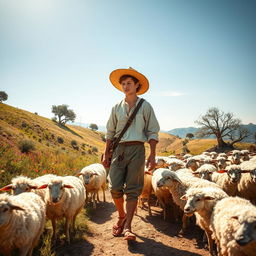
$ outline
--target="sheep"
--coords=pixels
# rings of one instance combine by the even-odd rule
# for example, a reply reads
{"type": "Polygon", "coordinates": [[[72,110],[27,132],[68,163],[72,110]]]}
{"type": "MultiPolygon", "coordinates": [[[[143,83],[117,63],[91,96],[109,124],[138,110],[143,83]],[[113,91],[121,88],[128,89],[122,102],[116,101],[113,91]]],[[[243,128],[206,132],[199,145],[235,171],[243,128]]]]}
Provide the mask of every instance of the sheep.
{"type": "Polygon", "coordinates": [[[101,164],[95,163],[97,164],[92,164],[83,168],[77,175],[82,180],[84,185],[86,189],[86,204],[88,201],[88,196],[90,192],[92,194],[93,206],[94,210],[96,207],[96,202],[95,197],[97,194],[97,198],[99,202],[98,193],[98,192],[101,188],[103,192],[103,197],[104,203],[106,200],[105,194],[106,178],[106,171],[103,165],[101,164]]]}
{"type": "Polygon", "coordinates": [[[242,158],[241,156],[242,161],[246,161],[250,160],[249,154],[249,150],[241,150],[242,158]]]}
{"type": "Polygon", "coordinates": [[[45,223],[45,204],[41,198],[37,195],[31,192],[27,192],[16,196],[5,193],[0,195],[0,254],[11,255],[14,250],[17,249],[19,250],[19,255],[24,256],[28,255],[31,256],[34,248],[36,246],[39,239],[43,231],[45,223]]]}
{"type": "Polygon", "coordinates": [[[218,153],[213,151],[213,152],[210,153],[210,155],[212,159],[216,159],[218,155],[218,153]]]}
{"type": "Polygon", "coordinates": [[[47,175],[40,176],[34,179],[24,176],[19,176],[15,177],[11,180],[11,184],[8,185],[0,189],[0,191],[5,191],[12,190],[13,195],[17,195],[24,192],[33,192],[37,194],[44,200],[45,200],[45,190],[37,190],[37,188],[45,183],[49,180],[58,176],[51,174],[45,174],[47,175]]]}
{"type": "Polygon", "coordinates": [[[167,163],[169,166],[168,168],[173,171],[176,171],[182,168],[185,168],[185,163],[181,160],[173,158],[168,160],[167,159],[167,163]]]}
{"type": "MultiPolygon", "coordinates": [[[[185,202],[181,198],[185,193],[188,188],[195,187],[219,187],[218,185],[212,182],[194,177],[192,173],[191,173],[189,169],[181,169],[175,172],[169,170],[163,169],[166,171],[162,171],[162,178],[156,183],[159,188],[163,187],[168,188],[170,192],[172,195],[173,201],[179,206],[182,211],[184,210],[185,202]]],[[[180,232],[180,234],[184,233],[187,227],[187,216],[183,214],[182,221],[182,229],[180,232]]]]}
{"type": "Polygon", "coordinates": [[[240,181],[238,185],[238,195],[244,198],[249,200],[254,204],[256,205],[256,162],[248,161],[244,161],[246,162],[241,163],[240,167],[241,165],[242,172],[245,172],[242,176],[240,181]]]}
{"type": "Polygon", "coordinates": [[[211,181],[211,177],[212,173],[216,172],[217,170],[217,169],[214,165],[210,164],[204,164],[198,168],[193,174],[198,175],[199,178],[205,179],[211,181]]]}
{"type": "Polygon", "coordinates": [[[188,159],[187,160],[185,167],[186,168],[190,168],[192,171],[196,171],[199,167],[200,166],[197,159],[196,159],[192,157],[188,159]]]}
{"type": "Polygon", "coordinates": [[[170,208],[173,202],[172,203],[172,198],[171,194],[167,188],[161,187],[161,188],[157,186],[158,182],[163,176],[165,172],[169,172],[170,171],[169,169],[159,168],[160,169],[156,169],[153,173],[152,180],[152,187],[157,198],[160,204],[163,209],[164,220],[166,220],[169,208],[170,208]]]}
{"type": "Polygon", "coordinates": [[[210,253],[213,255],[213,241],[211,236],[212,232],[210,228],[210,224],[212,212],[216,202],[228,196],[222,189],[215,187],[192,188],[187,189],[186,194],[181,197],[181,200],[186,200],[186,204],[184,207],[184,213],[191,216],[194,212],[196,217],[197,223],[206,233],[210,253]]]}
{"type": "Polygon", "coordinates": [[[211,219],[211,223],[210,227],[213,232],[213,237],[216,241],[217,246],[218,250],[218,255],[223,256],[251,256],[255,255],[256,243],[256,207],[251,204],[248,200],[237,197],[227,197],[217,202],[214,208],[211,219]]]}
{"type": "Polygon", "coordinates": [[[226,158],[222,156],[218,156],[216,160],[217,160],[217,166],[219,170],[225,169],[226,168],[228,164],[227,163],[227,158],[226,158]]]}
{"type": "Polygon", "coordinates": [[[79,178],[72,176],[66,176],[64,177],[56,176],[49,181],[38,188],[39,189],[43,189],[47,188],[45,200],[46,202],[46,213],[47,217],[51,220],[52,224],[53,230],[52,240],[55,241],[56,237],[56,219],[66,218],[65,232],[66,238],[69,244],[70,242],[70,235],[69,231],[71,223],[73,231],[75,227],[75,220],[77,215],[83,207],[85,202],[85,189],[83,183],[79,178]]]}
{"type": "Polygon", "coordinates": [[[145,170],[144,175],[144,184],[142,192],[139,198],[139,207],[140,205],[142,209],[144,206],[144,201],[147,200],[148,206],[148,212],[149,216],[152,216],[151,208],[150,199],[152,192],[153,189],[152,184],[152,173],[147,170],[145,170]]]}
{"type": "Polygon", "coordinates": [[[241,173],[242,173],[240,165],[229,165],[231,166],[227,166],[225,170],[219,170],[219,171],[212,174],[212,181],[216,183],[230,196],[234,196],[237,194],[238,190],[238,184],[241,178],[241,173]]]}
{"type": "Polygon", "coordinates": [[[237,150],[233,150],[231,154],[232,155],[227,158],[231,161],[232,164],[236,164],[236,165],[240,164],[241,160],[242,153],[240,152],[242,151],[237,150]]]}

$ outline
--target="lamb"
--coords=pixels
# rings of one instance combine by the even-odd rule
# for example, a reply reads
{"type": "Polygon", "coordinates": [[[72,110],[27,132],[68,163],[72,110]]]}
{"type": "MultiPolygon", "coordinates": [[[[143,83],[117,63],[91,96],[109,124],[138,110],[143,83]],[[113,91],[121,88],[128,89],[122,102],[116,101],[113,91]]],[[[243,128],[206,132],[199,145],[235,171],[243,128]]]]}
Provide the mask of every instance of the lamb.
{"type": "Polygon", "coordinates": [[[227,163],[227,158],[226,158],[222,156],[218,156],[216,160],[217,160],[217,166],[219,170],[225,169],[226,168],[228,164],[227,163]]]}
{"type": "Polygon", "coordinates": [[[219,171],[212,174],[212,181],[218,184],[229,196],[233,196],[237,195],[238,189],[238,184],[240,180],[242,171],[241,170],[241,166],[239,165],[229,165],[231,166],[227,166],[225,170],[219,170],[219,171]]]}
{"type": "Polygon", "coordinates": [[[238,195],[244,198],[250,200],[255,206],[256,204],[256,162],[248,161],[244,161],[246,162],[241,163],[241,168],[243,173],[244,172],[238,185],[238,195]]]}
{"type": "Polygon", "coordinates": [[[101,188],[103,192],[103,197],[104,203],[106,200],[105,196],[106,176],[106,171],[103,165],[101,164],[96,163],[85,167],[76,175],[82,180],[86,190],[86,204],[88,201],[88,197],[89,193],[92,194],[93,206],[94,210],[96,207],[96,202],[95,197],[97,194],[97,198],[99,202],[98,193],[98,192],[101,188]]]}
{"type": "Polygon", "coordinates": [[[242,161],[246,161],[250,160],[249,154],[249,150],[241,150],[242,157],[242,161]]]}
{"type": "Polygon", "coordinates": [[[52,241],[56,239],[56,219],[60,219],[64,218],[66,219],[65,232],[68,243],[70,243],[70,235],[69,231],[70,227],[70,224],[72,224],[72,229],[76,228],[75,227],[75,220],[77,215],[83,207],[85,202],[85,189],[83,183],[79,178],[72,176],[68,176],[62,177],[58,176],[51,179],[51,181],[39,187],[38,189],[43,189],[48,188],[46,192],[46,213],[47,217],[51,220],[53,229],[52,241]]]}
{"type": "Polygon", "coordinates": [[[199,178],[204,179],[211,181],[211,177],[212,173],[216,172],[217,170],[217,169],[214,165],[210,164],[204,164],[198,168],[193,174],[198,175],[199,178]]]}
{"type": "MultiPolygon", "coordinates": [[[[182,211],[184,210],[185,202],[181,198],[185,193],[188,188],[195,187],[219,187],[218,185],[212,182],[194,177],[190,170],[186,169],[181,169],[175,172],[169,170],[161,171],[163,172],[162,177],[157,183],[158,188],[159,187],[164,187],[168,188],[173,197],[173,201],[179,206],[182,211]]],[[[183,214],[182,223],[182,229],[180,233],[184,233],[187,227],[187,216],[183,214]]]]}
{"type": "Polygon", "coordinates": [[[45,223],[45,204],[41,198],[37,195],[31,192],[27,192],[16,196],[6,194],[6,193],[0,195],[0,254],[7,255],[11,255],[14,250],[17,249],[19,250],[19,255],[24,256],[28,255],[31,256],[34,248],[36,246],[39,239],[43,231],[45,223]]]}
{"type": "Polygon", "coordinates": [[[198,162],[200,160],[198,160],[194,158],[189,158],[186,163],[185,168],[189,168],[193,171],[196,171],[199,167],[200,166],[198,162]]]}
{"type": "Polygon", "coordinates": [[[186,194],[181,197],[181,200],[186,200],[186,204],[184,208],[184,213],[191,216],[194,212],[196,217],[197,223],[206,233],[210,253],[213,255],[213,241],[211,236],[212,232],[210,228],[212,211],[216,203],[220,200],[229,196],[221,189],[216,187],[214,187],[192,188],[187,189],[186,194]]]}
{"type": "Polygon", "coordinates": [[[185,163],[181,160],[173,158],[172,159],[168,159],[167,162],[168,166],[169,164],[169,169],[173,171],[176,171],[182,168],[185,168],[185,163]]]}
{"type": "Polygon", "coordinates": [[[213,232],[213,237],[216,241],[219,255],[236,256],[240,255],[243,256],[251,256],[255,255],[256,241],[256,207],[251,204],[248,200],[237,197],[227,197],[217,202],[214,208],[211,219],[211,223],[210,227],[213,232]]]}
{"type": "Polygon", "coordinates": [[[170,208],[173,202],[172,201],[172,197],[168,189],[163,187],[158,187],[157,185],[159,181],[163,176],[165,173],[170,171],[169,169],[159,168],[153,172],[152,181],[152,186],[156,196],[160,204],[163,209],[164,216],[164,220],[166,220],[169,208],[170,208]]]}

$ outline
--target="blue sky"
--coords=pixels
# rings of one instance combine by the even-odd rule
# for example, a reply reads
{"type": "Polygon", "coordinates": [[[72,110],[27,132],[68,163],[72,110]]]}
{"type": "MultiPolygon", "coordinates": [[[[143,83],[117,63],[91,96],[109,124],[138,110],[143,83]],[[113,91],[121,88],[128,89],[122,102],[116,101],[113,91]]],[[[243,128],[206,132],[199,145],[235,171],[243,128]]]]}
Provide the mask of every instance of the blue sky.
{"type": "Polygon", "coordinates": [[[117,68],[125,68],[130,66],[147,76],[150,82],[150,89],[143,97],[151,103],[154,108],[162,130],[167,130],[180,127],[195,126],[194,121],[211,107],[218,107],[222,110],[232,112],[245,123],[256,123],[256,75],[256,15],[256,1],[242,0],[171,0],[167,1],[133,0],[127,1],[119,0],[0,0],[0,90],[6,91],[9,96],[7,104],[27,110],[49,118],[53,116],[51,109],[52,105],[66,104],[77,113],[77,122],[105,125],[113,105],[123,98],[123,94],[111,86],[108,77],[110,72],[117,68]]]}

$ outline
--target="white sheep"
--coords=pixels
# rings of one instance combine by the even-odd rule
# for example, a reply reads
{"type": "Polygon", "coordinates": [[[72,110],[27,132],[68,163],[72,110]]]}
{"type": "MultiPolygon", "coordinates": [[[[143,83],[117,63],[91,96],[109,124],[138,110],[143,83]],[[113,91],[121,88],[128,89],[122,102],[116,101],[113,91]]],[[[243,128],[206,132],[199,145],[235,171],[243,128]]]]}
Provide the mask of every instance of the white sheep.
{"type": "Polygon", "coordinates": [[[210,253],[213,254],[213,241],[211,236],[212,232],[210,228],[212,212],[216,202],[228,196],[222,189],[215,187],[210,187],[194,188],[192,187],[186,191],[185,195],[181,197],[182,200],[186,200],[186,204],[184,208],[184,213],[188,215],[195,213],[197,224],[206,232],[208,243],[210,253]]]}
{"type": "Polygon", "coordinates": [[[12,190],[13,195],[17,195],[24,192],[33,192],[37,194],[44,200],[45,200],[45,190],[37,190],[38,187],[44,184],[51,179],[58,176],[51,174],[45,174],[47,175],[40,176],[34,179],[24,176],[19,176],[12,178],[11,182],[12,183],[0,189],[0,191],[5,191],[12,190]]]}
{"type": "Polygon", "coordinates": [[[68,243],[70,243],[70,226],[71,224],[74,231],[75,225],[75,220],[77,215],[83,207],[85,202],[85,189],[83,183],[79,178],[72,176],[68,176],[62,177],[58,176],[53,178],[45,184],[39,187],[38,189],[43,189],[47,188],[45,200],[46,202],[46,213],[47,217],[51,220],[53,229],[53,233],[52,238],[55,242],[56,236],[56,220],[64,218],[66,219],[65,232],[68,243]]]}
{"type": "Polygon", "coordinates": [[[213,232],[213,237],[216,241],[218,250],[218,255],[223,256],[254,256],[256,248],[256,207],[251,204],[248,200],[237,197],[227,197],[217,202],[214,208],[211,219],[211,229],[213,232]]]}
{"type": "Polygon", "coordinates": [[[241,159],[242,155],[241,151],[237,150],[234,150],[230,153],[232,154],[228,157],[228,161],[229,159],[232,165],[233,164],[237,165],[241,163],[241,159]]]}
{"type": "MultiPolygon", "coordinates": [[[[187,189],[188,189],[192,187],[219,187],[218,185],[212,182],[194,177],[190,170],[188,169],[181,169],[175,172],[169,170],[163,171],[162,178],[156,183],[159,188],[163,187],[168,188],[170,192],[172,195],[173,201],[179,206],[182,211],[184,210],[185,202],[181,198],[185,193],[187,189]]],[[[182,229],[180,232],[181,234],[184,233],[187,227],[187,216],[183,214],[182,223],[182,229]]]]}
{"type": "Polygon", "coordinates": [[[243,173],[240,181],[238,185],[238,195],[244,198],[249,200],[254,204],[256,205],[256,162],[250,161],[246,161],[240,164],[243,173]]]}
{"type": "Polygon", "coordinates": [[[103,197],[104,203],[106,200],[105,196],[106,176],[106,171],[103,165],[101,164],[96,163],[85,167],[76,175],[82,180],[86,190],[86,204],[88,201],[88,197],[90,193],[92,196],[93,204],[93,208],[96,208],[96,202],[95,198],[97,194],[98,201],[98,193],[101,188],[103,192],[103,197]]]}
{"type": "Polygon", "coordinates": [[[212,181],[218,184],[229,196],[233,196],[237,195],[238,189],[238,184],[241,178],[241,173],[242,173],[240,165],[229,165],[231,166],[227,166],[225,170],[219,170],[218,172],[214,172],[212,175],[212,181]],[[223,173],[218,173],[221,172],[223,173]]]}
{"type": "Polygon", "coordinates": [[[16,196],[6,194],[6,193],[0,195],[0,254],[9,255],[16,249],[20,250],[19,251],[19,255],[24,256],[28,255],[31,256],[34,248],[36,246],[39,239],[43,231],[45,223],[45,204],[41,198],[37,195],[31,192],[27,192],[16,196]]]}
{"type": "Polygon", "coordinates": [[[168,212],[172,206],[173,204],[172,197],[168,189],[164,187],[158,187],[157,185],[159,181],[163,176],[165,172],[169,172],[170,171],[169,169],[159,168],[160,169],[156,169],[153,173],[152,180],[152,185],[155,195],[157,198],[160,204],[163,209],[164,220],[166,220],[168,212]]]}
{"type": "Polygon", "coordinates": [[[226,158],[222,156],[218,156],[216,160],[217,160],[217,166],[219,170],[225,169],[227,167],[228,163],[228,162],[227,158],[226,158]]]}
{"type": "Polygon", "coordinates": [[[204,164],[198,168],[194,173],[193,171],[193,174],[198,176],[199,178],[204,179],[211,181],[211,175],[215,172],[217,172],[217,168],[214,165],[210,164],[204,164]]]}

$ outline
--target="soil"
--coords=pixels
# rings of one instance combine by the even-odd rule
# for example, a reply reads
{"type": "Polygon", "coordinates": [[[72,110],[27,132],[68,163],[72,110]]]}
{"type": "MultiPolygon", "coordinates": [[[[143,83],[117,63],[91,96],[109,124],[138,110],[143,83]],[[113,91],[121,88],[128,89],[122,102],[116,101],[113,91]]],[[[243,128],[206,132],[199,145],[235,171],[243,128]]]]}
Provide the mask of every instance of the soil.
{"type": "Polygon", "coordinates": [[[137,213],[134,217],[132,225],[132,229],[137,237],[136,241],[126,241],[123,236],[119,237],[112,237],[112,227],[117,219],[117,214],[109,192],[107,190],[106,194],[107,198],[107,202],[101,202],[97,204],[97,209],[90,213],[88,226],[89,230],[88,234],[84,237],[83,241],[70,245],[65,251],[64,256],[83,256],[90,255],[94,256],[103,255],[109,256],[122,255],[122,256],[131,255],[162,256],[160,255],[185,256],[208,256],[209,252],[205,248],[204,250],[202,242],[203,232],[198,227],[193,224],[190,225],[188,233],[181,237],[177,235],[181,227],[181,223],[172,223],[163,220],[162,209],[158,207],[152,207],[152,216],[149,216],[147,209],[141,209],[139,206],[137,213]]]}

